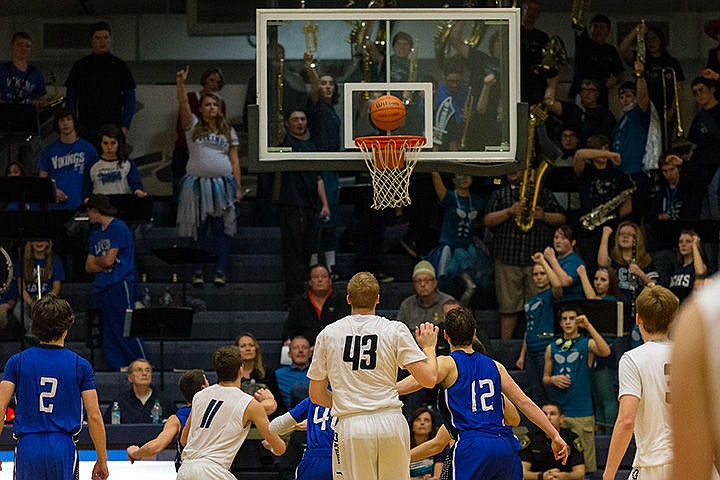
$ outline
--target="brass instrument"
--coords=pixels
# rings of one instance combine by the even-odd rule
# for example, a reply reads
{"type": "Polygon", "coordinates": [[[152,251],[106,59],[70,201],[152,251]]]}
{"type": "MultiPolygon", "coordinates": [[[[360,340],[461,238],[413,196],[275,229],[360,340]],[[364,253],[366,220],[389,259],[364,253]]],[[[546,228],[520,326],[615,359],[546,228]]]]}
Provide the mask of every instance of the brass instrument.
{"type": "Polygon", "coordinates": [[[585,28],[587,18],[587,14],[590,8],[591,0],[573,0],[571,17],[572,27],[578,32],[582,32],[585,28]]]}
{"type": "Polygon", "coordinates": [[[309,53],[317,52],[318,46],[317,35],[318,31],[318,27],[316,23],[312,20],[308,21],[304,21],[304,26],[303,28],[306,48],[305,51],[309,53]]]}
{"type": "MultiPolygon", "coordinates": [[[[646,54],[645,33],[644,29],[641,29],[639,25],[636,28],[636,60],[644,65],[646,61],[646,54]]],[[[644,25],[644,20],[640,20],[643,27],[644,25]]]]}
{"type": "Polygon", "coordinates": [[[636,191],[636,187],[633,183],[633,186],[625,190],[607,202],[598,206],[590,212],[580,217],[579,222],[584,229],[591,231],[616,217],[615,210],[629,197],[636,191]]]}
{"type": "Polygon", "coordinates": [[[663,99],[663,123],[665,144],[666,151],[671,144],[683,144],[687,142],[681,119],[678,82],[675,69],[671,67],[666,67],[661,70],[662,75],[663,99]],[[675,133],[671,142],[668,138],[669,120],[668,115],[669,109],[667,103],[667,83],[668,79],[672,79],[676,123],[675,128],[675,133]]]}
{"type": "Polygon", "coordinates": [[[466,144],[466,140],[468,131],[472,117],[473,112],[472,109],[472,105],[474,98],[472,94],[472,87],[469,86],[468,88],[466,100],[465,100],[462,111],[463,121],[463,128],[459,148],[464,151],[466,144]]]}
{"type": "Polygon", "coordinates": [[[542,50],[543,58],[541,63],[532,67],[534,74],[542,78],[552,78],[559,74],[559,69],[567,63],[567,52],[563,42],[559,36],[555,35],[550,38],[548,42],[544,45],[542,50]]]}
{"type": "Polygon", "coordinates": [[[417,82],[418,62],[418,54],[416,49],[412,48],[409,55],[409,63],[408,78],[408,82],[417,82]]]}
{"type": "MultiPolygon", "coordinates": [[[[441,21],[436,23],[436,31],[434,35],[435,53],[436,59],[440,67],[444,66],[445,60],[451,56],[451,39],[454,29],[459,28],[463,29],[463,23],[458,23],[454,20],[441,21]]],[[[482,40],[486,32],[485,23],[482,21],[473,21],[473,25],[470,34],[462,40],[464,44],[471,48],[475,48],[482,40]]]]}
{"type": "Polygon", "coordinates": [[[519,229],[524,232],[530,231],[534,224],[534,213],[537,203],[543,177],[547,170],[552,164],[546,161],[542,162],[536,173],[534,181],[531,177],[531,167],[534,154],[535,128],[546,120],[548,116],[547,111],[543,109],[542,103],[531,106],[528,123],[528,141],[525,159],[525,167],[519,195],[519,201],[521,209],[516,215],[515,222],[519,229]]]}
{"type": "Polygon", "coordinates": [[[0,247],[0,294],[4,293],[10,286],[14,278],[13,263],[10,256],[4,248],[0,247]]]}

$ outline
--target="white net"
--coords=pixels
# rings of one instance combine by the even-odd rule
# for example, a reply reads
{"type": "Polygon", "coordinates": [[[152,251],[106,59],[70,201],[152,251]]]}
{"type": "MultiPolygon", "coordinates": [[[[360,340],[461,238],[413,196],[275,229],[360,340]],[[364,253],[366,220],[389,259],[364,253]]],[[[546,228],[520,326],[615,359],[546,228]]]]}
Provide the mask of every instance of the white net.
{"type": "Polygon", "coordinates": [[[418,136],[372,136],[368,137],[359,137],[354,141],[361,151],[372,180],[373,194],[373,203],[371,207],[378,210],[410,205],[411,201],[409,194],[410,177],[417,163],[418,153],[426,141],[424,137],[418,136]]]}

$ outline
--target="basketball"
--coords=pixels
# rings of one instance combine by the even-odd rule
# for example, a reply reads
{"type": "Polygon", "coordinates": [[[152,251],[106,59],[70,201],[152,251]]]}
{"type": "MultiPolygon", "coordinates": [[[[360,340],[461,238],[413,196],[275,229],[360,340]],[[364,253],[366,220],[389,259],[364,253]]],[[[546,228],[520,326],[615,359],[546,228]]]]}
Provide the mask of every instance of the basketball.
{"type": "Polygon", "coordinates": [[[371,105],[370,110],[370,119],[373,125],[380,130],[387,131],[395,130],[404,124],[406,113],[405,104],[398,98],[391,95],[379,96],[371,105]]]}

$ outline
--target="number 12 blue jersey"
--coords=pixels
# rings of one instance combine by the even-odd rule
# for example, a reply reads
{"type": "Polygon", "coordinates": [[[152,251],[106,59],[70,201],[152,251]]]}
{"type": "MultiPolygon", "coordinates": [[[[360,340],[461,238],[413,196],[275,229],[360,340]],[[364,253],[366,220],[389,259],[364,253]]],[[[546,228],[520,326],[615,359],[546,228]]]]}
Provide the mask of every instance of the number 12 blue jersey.
{"type": "Polygon", "coordinates": [[[83,410],[81,392],[95,389],[94,374],[89,362],[73,352],[63,347],[42,344],[38,347],[33,347],[12,356],[6,364],[3,380],[11,382],[15,385],[16,409],[16,417],[14,423],[14,434],[18,436],[31,433],[59,432],[75,435],[80,432],[82,426],[83,410]]]}
{"type": "Polygon", "coordinates": [[[503,418],[503,400],[501,394],[501,383],[499,371],[493,360],[486,356],[479,353],[470,354],[458,350],[450,354],[457,366],[458,377],[455,383],[445,391],[444,400],[450,415],[449,422],[450,432],[456,440],[462,438],[463,432],[474,432],[495,435],[506,435],[503,418]]]}

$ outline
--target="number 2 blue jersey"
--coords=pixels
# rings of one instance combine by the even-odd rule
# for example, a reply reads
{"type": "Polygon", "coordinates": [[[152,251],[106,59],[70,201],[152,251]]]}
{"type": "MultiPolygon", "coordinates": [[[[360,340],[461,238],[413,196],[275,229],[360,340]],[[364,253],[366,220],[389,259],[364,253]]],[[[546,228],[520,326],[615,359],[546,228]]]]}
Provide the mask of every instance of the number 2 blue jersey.
{"type": "Polygon", "coordinates": [[[82,391],[95,390],[94,374],[89,362],[67,348],[51,345],[40,345],[14,355],[9,359],[5,367],[3,380],[11,382],[15,385],[16,406],[16,417],[14,423],[14,434],[18,436],[31,433],[59,432],[75,435],[81,430],[83,415],[82,391]]]}
{"type": "Polygon", "coordinates": [[[307,451],[315,451],[316,455],[326,453],[329,457],[332,453],[334,430],[337,419],[330,415],[330,408],[324,407],[314,403],[307,397],[290,410],[290,415],[298,423],[307,418],[307,451]]]}
{"type": "Polygon", "coordinates": [[[503,401],[501,393],[501,385],[500,374],[497,367],[492,359],[479,353],[470,354],[458,350],[450,354],[457,366],[458,377],[455,383],[444,392],[444,400],[450,415],[449,422],[450,432],[454,438],[461,440],[464,432],[472,432],[506,436],[503,419],[503,401]]]}

